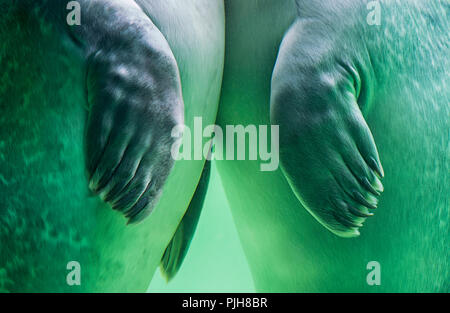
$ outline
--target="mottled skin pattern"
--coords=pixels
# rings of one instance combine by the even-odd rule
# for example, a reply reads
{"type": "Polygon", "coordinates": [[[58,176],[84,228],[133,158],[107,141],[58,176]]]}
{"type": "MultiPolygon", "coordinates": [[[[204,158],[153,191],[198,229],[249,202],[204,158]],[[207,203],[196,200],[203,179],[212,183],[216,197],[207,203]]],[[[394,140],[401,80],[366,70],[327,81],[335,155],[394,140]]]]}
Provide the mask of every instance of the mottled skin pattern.
{"type": "Polygon", "coordinates": [[[57,20],[66,18],[65,1],[0,1],[0,62],[2,69],[0,76],[0,249],[0,290],[14,292],[79,291],[145,291],[166,247],[185,211],[194,192],[202,170],[204,161],[178,161],[174,166],[169,154],[173,140],[170,136],[171,127],[183,122],[192,128],[193,116],[202,116],[205,123],[213,123],[215,119],[222,75],[224,44],[223,5],[221,1],[174,1],[82,1],[82,26],[70,28],[57,20]],[[66,281],[66,264],[73,260],[81,264],[81,286],[67,286],[66,281]],[[126,226],[127,219],[132,222],[140,221],[151,212],[150,216],[138,225],[126,226]]]}
{"type": "Polygon", "coordinates": [[[450,112],[449,61],[449,22],[450,6],[448,1],[381,1],[381,26],[371,26],[366,23],[368,1],[354,0],[285,2],[283,6],[274,0],[240,2],[236,0],[226,2],[227,33],[225,66],[221,101],[218,118],[220,124],[259,124],[278,123],[280,127],[280,160],[283,168],[275,172],[259,172],[259,162],[245,161],[218,162],[218,166],[258,291],[357,292],[449,291],[449,258],[448,249],[449,227],[449,116],[450,112]],[[381,266],[381,286],[369,286],[366,282],[368,261],[378,261],[381,266]],[[384,170],[384,193],[377,199],[382,188],[378,181],[382,175],[381,163],[384,170]],[[375,215],[367,219],[362,215],[371,212],[375,215]],[[356,196],[353,190],[358,190],[362,197],[356,196]],[[369,208],[378,204],[377,210],[369,208]]]}

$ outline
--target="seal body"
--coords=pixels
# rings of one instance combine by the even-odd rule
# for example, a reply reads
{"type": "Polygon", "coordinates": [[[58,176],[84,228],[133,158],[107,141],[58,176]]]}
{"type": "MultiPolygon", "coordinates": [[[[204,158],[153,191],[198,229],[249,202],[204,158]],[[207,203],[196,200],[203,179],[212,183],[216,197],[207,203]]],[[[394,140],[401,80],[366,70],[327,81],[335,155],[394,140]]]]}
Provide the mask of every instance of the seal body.
{"type": "MultiPolygon", "coordinates": [[[[272,1],[257,1],[240,4],[236,0],[226,3],[227,30],[227,47],[221,103],[218,119],[221,124],[270,124],[270,99],[272,71],[277,59],[278,46],[291,23],[294,23],[286,36],[278,58],[294,55],[304,48],[312,55],[325,53],[336,62],[349,59],[363,65],[363,55],[369,54],[370,68],[361,67],[361,73],[373,72],[370,80],[367,75],[362,78],[365,84],[373,86],[370,94],[364,94],[370,104],[360,108],[373,135],[385,172],[384,189],[374,216],[366,221],[359,237],[350,239],[339,238],[321,225],[307,212],[293,192],[281,169],[274,172],[261,172],[256,161],[218,161],[218,166],[258,291],[325,292],[352,292],[448,291],[448,253],[447,249],[449,200],[449,155],[448,144],[449,114],[448,57],[449,47],[448,20],[449,6],[443,1],[381,1],[382,13],[381,26],[367,25],[367,1],[338,1],[333,5],[321,6],[319,1],[298,1],[299,18],[292,16],[295,3],[280,5],[272,1]],[[371,260],[380,264],[380,285],[370,285],[371,260]],[[238,19],[239,11],[248,18],[238,19]]],[[[291,118],[288,125],[280,123],[280,138],[287,127],[295,128],[296,119],[291,118]]],[[[296,153],[297,145],[284,146],[281,139],[280,150],[296,153]]],[[[290,63],[287,59],[282,61],[287,69],[290,63]]],[[[276,74],[282,78],[284,74],[281,68],[276,74]]],[[[327,197],[317,189],[317,197],[327,197]]],[[[285,116],[296,116],[287,109],[285,116]]],[[[285,77],[286,81],[295,81],[294,77],[285,77]]]]}
{"type": "MultiPolygon", "coordinates": [[[[145,291],[167,245],[184,213],[195,190],[203,168],[203,161],[177,161],[164,188],[164,193],[151,216],[138,225],[127,226],[123,217],[90,192],[86,175],[84,146],[87,116],[85,89],[86,83],[85,75],[86,61],[80,48],[66,32],[44,21],[31,7],[29,11],[15,5],[0,6],[1,23],[0,62],[3,68],[0,90],[1,107],[0,130],[0,190],[2,201],[0,208],[0,291],[28,292],[145,291]],[[81,284],[70,286],[66,277],[72,269],[66,267],[73,260],[80,264],[81,284]]],[[[185,109],[185,125],[192,126],[194,116],[202,116],[207,123],[215,123],[222,74],[224,47],[224,14],[222,1],[186,1],[181,4],[177,1],[140,1],[139,4],[160,30],[169,44],[179,66],[185,109]]]]}

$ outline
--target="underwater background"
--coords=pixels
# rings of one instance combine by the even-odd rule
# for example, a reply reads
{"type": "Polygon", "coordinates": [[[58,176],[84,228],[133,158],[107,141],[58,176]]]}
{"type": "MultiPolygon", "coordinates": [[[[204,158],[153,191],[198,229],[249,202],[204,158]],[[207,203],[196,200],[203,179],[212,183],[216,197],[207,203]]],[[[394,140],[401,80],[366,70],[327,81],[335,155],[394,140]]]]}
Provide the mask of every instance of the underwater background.
{"type": "Polygon", "coordinates": [[[213,161],[211,176],[207,194],[197,229],[186,257],[177,275],[168,284],[157,269],[147,292],[159,293],[174,292],[255,292],[251,275],[232,217],[231,213],[216,166],[213,161]]]}

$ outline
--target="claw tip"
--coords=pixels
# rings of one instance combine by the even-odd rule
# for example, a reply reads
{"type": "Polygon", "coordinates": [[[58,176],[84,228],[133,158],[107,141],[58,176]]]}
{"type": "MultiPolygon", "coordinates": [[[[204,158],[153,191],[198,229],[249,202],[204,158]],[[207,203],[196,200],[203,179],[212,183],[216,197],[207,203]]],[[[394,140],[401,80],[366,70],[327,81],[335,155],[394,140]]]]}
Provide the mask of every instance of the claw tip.
{"type": "Polygon", "coordinates": [[[374,157],[370,157],[371,166],[376,173],[382,178],[384,178],[384,172],[383,168],[379,162],[378,163],[374,157]]]}

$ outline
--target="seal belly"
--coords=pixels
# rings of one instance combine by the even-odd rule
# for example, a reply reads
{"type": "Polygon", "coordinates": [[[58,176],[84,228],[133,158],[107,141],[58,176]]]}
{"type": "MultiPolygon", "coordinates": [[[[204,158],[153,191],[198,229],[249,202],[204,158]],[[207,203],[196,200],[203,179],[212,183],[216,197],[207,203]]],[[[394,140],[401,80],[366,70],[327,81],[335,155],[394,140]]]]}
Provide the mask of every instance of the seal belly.
{"type": "MultiPolygon", "coordinates": [[[[434,46],[433,42],[446,42],[432,33],[419,40],[428,50],[400,48],[392,53],[394,57],[405,51],[404,59],[382,65],[375,71],[388,73],[385,86],[376,90],[371,108],[365,117],[373,133],[386,174],[383,182],[385,189],[374,217],[367,221],[358,238],[348,239],[339,238],[320,225],[301,205],[292,192],[280,169],[274,172],[260,172],[258,161],[218,161],[218,167],[253,276],[257,290],[267,292],[352,292],[448,291],[448,255],[446,241],[448,237],[449,181],[448,120],[449,113],[448,64],[448,45],[434,46]],[[381,266],[381,286],[369,286],[366,280],[369,271],[366,267],[370,261],[377,261],[381,266]],[[408,55],[413,49],[418,54],[408,55]]],[[[275,17],[290,16],[289,11],[279,12],[274,9],[270,19],[262,14],[244,10],[231,0],[227,5],[227,51],[221,104],[218,119],[222,127],[227,124],[269,124],[270,79],[278,45],[285,29],[275,34],[264,29],[278,26],[268,25],[267,21],[277,21],[275,17]],[[265,33],[265,40],[258,40],[260,32],[265,33]],[[245,19],[234,18],[241,11],[245,19]]],[[[391,30],[392,37],[402,37],[391,30]]],[[[379,52],[380,59],[387,54],[379,52]]],[[[368,38],[374,38],[374,34],[368,34],[368,38]]]]}
{"type": "MultiPolygon", "coordinates": [[[[298,219],[304,215],[309,218],[293,194],[280,168],[273,172],[260,172],[260,160],[225,160],[216,162],[244,250],[258,291],[270,291],[287,290],[277,282],[291,280],[292,270],[279,263],[280,259],[293,260],[300,251],[298,241],[287,232],[298,228],[298,219]]],[[[279,47],[284,34],[295,19],[296,10],[294,1],[257,1],[227,1],[226,6],[226,43],[227,49],[221,99],[218,116],[218,124],[224,129],[229,125],[270,125],[270,86],[272,73],[279,47]]]]}
{"type": "Polygon", "coordinates": [[[371,107],[365,117],[374,137],[386,175],[383,180],[384,190],[374,216],[365,223],[360,237],[348,240],[338,238],[314,227],[309,219],[302,219],[298,226],[303,251],[296,260],[303,265],[289,284],[292,288],[300,291],[415,292],[448,292],[448,239],[449,187],[449,152],[448,143],[450,90],[448,86],[448,34],[437,31],[446,24],[436,23],[434,28],[428,27],[427,17],[411,5],[409,15],[402,16],[399,12],[404,12],[405,7],[386,7],[385,12],[386,21],[380,29],[373,29],[373,33],[366,32],[367,38],[377,38],[368,43],[378,80],[371,107]],[[366,279],[370,271],[366,267],[370,261],[377,261],[381,267],[381,285],[370,286],[366,279]],[[408,16],[416,16],[416,33],[419,37],[400,35],[410,20],[408,16]],[[390,34],[380,38],[379,33],[390,34]]]}
{"type": "Polygon", "coordinates": [[[84,171],[83,137],[86,112],[84,105],[82,64],[79,50],[63,36],[43,21],[11,7],[10,12],[2,12],[2,31],[1,60],[3,71],[0,95],[1,101],[1,137],[0,154],[2,159],[0,167],[2,201],[0,218],[1,254],[1,286],[4,291],[32,291],[69,290],[65,280],[66,264],[73,260],[87,264],[86,251],[93,245],[90,233],[96,223],[95,218],[99,211],[95,200],[89,198],[84,171]]]}
{"type": "MultiPolygon", "coordinates": [[[[73,292],[96,291],[145,291],[165,249],[182,217],[196,186],[202,170],[202,162],[177,162],[164,190],[160,203],[148,219],[138,225],[125,226],[125,218],[89,193],[85,171],[84,146],[86,111],[85,102],[84,61],[80,49],[60,30],[52,28],[45,22],[13,8],[6,11],[2,8],[0,62],[4,70],[1,76],[0,95],[1,102],[0,133],[0,195],[3,200],[0,209],[0,291],[56,291],[73,292]],[[66,267],[70,261],[78,261],[81,267],[81,285],[69,286],[65,280],[70,271],[66,267]]],[[[223,58],[223,14],[217,1],[216,16],[197,15],[195,21],[188,8],[172,7],[171,13],[185,18],[184,22],[191,26],[178,29],[181,38],[201,51],[209,51],[202,57],[208,66],[196,67],[189,65],[189,58],[196,60],[196,50],[189,50],[187,44],[178,46],[175,54],[178,62],[184,64],[180,69],[187,115],[206,113],[207,120],[214,121],[217,107],[223,58]],[[194,24],[199,30],[202,23],[208,23],[213,41],[190,29],[194,24]]]]}

